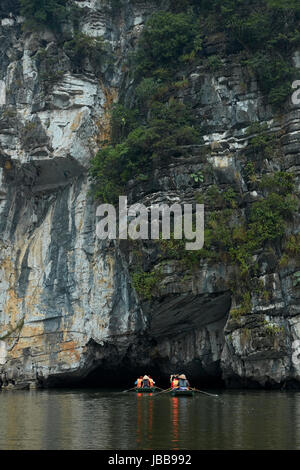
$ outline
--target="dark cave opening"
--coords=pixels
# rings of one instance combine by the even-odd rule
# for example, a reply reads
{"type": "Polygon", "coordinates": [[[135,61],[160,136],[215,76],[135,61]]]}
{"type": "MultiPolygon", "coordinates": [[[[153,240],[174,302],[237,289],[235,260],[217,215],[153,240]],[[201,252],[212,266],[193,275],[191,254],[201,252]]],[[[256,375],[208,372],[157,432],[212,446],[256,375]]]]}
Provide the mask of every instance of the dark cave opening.
{"type": "MultiPolygon", "coordinates": [[[[140,366],[136,367],[120,366],[113,368],[105,368],[101,366],[96,367],[87,374],[83,376],[65,375],[57,376],[50,379],[43,384],[47,387],[56,388],[103,388],[128,389],[133,388],[135,382],[138,377],[146,375],[151,376],[155,382],[156,386],[165,389],[170,388],[170,374],[166,373],[157,365],[153,364],[144,367],[140,366]]],[[[194,374],[189,374],[188,370],[184,368],[174,370],[172,373],[185,373],[192,387],[201,388],[214,388],[218,389],[225,388],[225,384],[220,375],[199,375],[198,377],[194,374]]]]}
{"type": "MultiPolygon", "coordinates": [[[[170,374],[185,374],[193,388],[225,388],[225,383],[222,379],[222,371],[220,358],[216,360],[206,356],[203,361],[198,357],[190,358],[187,362],[184,356],[175,358],[166,354],[162,355],[156,349],[157,341],[149,336],[136,337],[128,347],[126,343],[117,345],[113,343],[101,345],[90,339],[85,357],[85,364],[81,369],[71,373],[64,373],[50,377],[41,385],[46,387],[83,388],[103,388],[128,389],[133,388],[138,377],[146,375],[151,376],[159,388],[166,389],[170,387],[170,374]]],[[[179,335],[178,341],[182,340],[179,335]]]]}

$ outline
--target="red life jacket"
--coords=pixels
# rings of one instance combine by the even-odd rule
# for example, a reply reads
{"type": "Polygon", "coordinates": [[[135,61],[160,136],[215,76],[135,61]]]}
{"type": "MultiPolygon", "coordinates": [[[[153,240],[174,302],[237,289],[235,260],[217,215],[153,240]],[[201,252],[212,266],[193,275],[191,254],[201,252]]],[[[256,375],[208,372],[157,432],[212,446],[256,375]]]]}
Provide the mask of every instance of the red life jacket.
{"type": "Polygon", "coordinates": [[[141,379],[137,379],[137,388],[141,388],[142,386],[142,384],[143,380],[141,379]]]}
{"type": "Polygon", "coordinates": [[[171,386],[173,388],[177,388],[179,386],[179,382],[177,378],[174,378],[171,386]]]}

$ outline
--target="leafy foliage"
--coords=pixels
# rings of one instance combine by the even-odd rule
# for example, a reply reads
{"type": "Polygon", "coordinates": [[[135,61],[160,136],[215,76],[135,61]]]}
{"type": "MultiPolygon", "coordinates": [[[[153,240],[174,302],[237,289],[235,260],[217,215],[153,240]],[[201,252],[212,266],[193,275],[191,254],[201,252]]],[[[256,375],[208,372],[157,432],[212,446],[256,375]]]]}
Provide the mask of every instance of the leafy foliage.
{"type": "Polygon", "coordinates": [[[204,176],[202,171],[200,170],[195,173],[193,173],[190,175],[191,177],[194,181],[194,182],[199,183],[203,183],[204,179],[204,176]]]}
{"type": "Polygon", "coordinates": [[[67,16],[67,4],[68,0],[20,0],[21,9],[21,13],[26,19],[27,26],[34,28],[42,27],[46,25],[53,29],[59,29],[60,25],[62,21],[66,20],[67,16]]]}
{"type": "MultiPolygon", "coordinates": [[[[224,262],[236,264],[239,268],[241,277],[236,284],[242,292],[255,274],[257,268],[253,258],[254,254],[272,242],[281,240],[285,233],[287,221],[291,221],[299,206],[297,199],[293,194],[294,188],[293,175],[283,172],[277,172],[262,179],[261,186],[265,192],[265,196],[251,205],[247,220],[240,212],[236,202],[236,195],[232,188],[227,189],[222,195],[217,187],[210,186],[209,197],[204,199],[211,205],[216,204],[220,209],[208,212],[205,224],[205,244],[203,249],[195,252],[188,252],[184,250],[184,245],[181,240],[161,241],[162,246],[166,249],[167,257],[179,259],[188,267],[196,266],[200,259],[218,259],[224,262]]],[[[291,250],[298,250],[298,239],[290,238],[289,245],[291,250]]],[[[248,308],[248,302],[241,300],[246,304],[242,307],[243,311],[248,308]]],[[[243,291],[241,299],[247,291],[243,291]]]]}
{"type": "Polygon", "coordinates": [[[172,99],[167,105],[157,102],[153,103],[148,121],[143,125],[133,128],[135,121],[136,112],[120,107],[115,108],[112,117],[115,127],[113,131],[114,142],[119,142],[125,137],[121,143],[110,145],[100,150],[92,161],[91,175],[95,183],[95,197],[108,202],[114,202],[124,189],[125,184],[131,179],[148,172],[161,161],[170,156],[182,155],[183,151],[182,146],[199,142],[198,133],[194,126],[194,119],[189,109],[184,104],[172,99]],[[127,137],[124,135],[129,131],[127,137]]]}
{"type": "MultiPolygon", "coordinates": [[[[225,32],[228,53],[242,52],[245,56],[245,63],[257,76],[261,88],[270,104],[279,107],[285,102],[291,91],[291,82],[296,76],[296,70],[291,64],[291,50],[300,44],[299,22],[300,18],[300,7],[299,0],[186,0],[181,8],[176,8],[173,0],[172,7],[177,11],[183,11],[189,8],[199,25],[203,30],[201,35],[218,32],[225,32]]],[[[208,57],[208,64],[213,71],[218,64],[215,58],[208,57]]]]}
{"type": "Polygon", "coordinates": [[[295,273],[294,272],[293,279],[294,277],[293,286],[296,287],[300,286],[300,271],[299,271],[295,273]]]}
{"type": "Polygon", "coordinates": [[[82,33],[77,32],[71,40],[64,43],[64,49],[67,54],[71,59],[73,63],[78,70],[82,69],[85,59],[88,58],[93,68],[97,70],[101,63],[101,60],[105,52],[105,46],[103,38],[93,38],[86,35],[82,33]]]}
{"type": "Polygon", "coordinates": [[[132,282],[135,289],[137,293],[141,295],[145,300],[151,300],[151,299],[158,284],[161,279],[161,275],[160,271],[146,272],[140,269],[132,273],[132,282]]]}
{"type": "Polygon", "coordinates": [[[178,66],[178,61],[180,62],[185,54],[191,53],[194,47],[194,42],[196,39],[196,27],[190,15],[186,13],[156,12],[147,22],[146,27],[140,39],[136,57],[136,76],[144,76],[159,75],[160,68],[167,69],[169,72],[178,66]]]}
{"type": "Polygon", "coordinates": [[[138,127],[141,118],[140,114],[137,109],[130,109],[121,104],[117,104],[112,107],[111,124],[111,144],[117,144],[122,142],[134,128],[138,127]]]}
{"type": "Polygon", "coordinates": [[[279,105],[284,102],[291,92],[291,84],[295,74],[294,69],[287,60],[275,55],[276,56],[267,55],[262,52],[258,52],[245,61],[245,62],[257,75],[261,88],[268,98],[269,103],[276,105],[279,105]]]}

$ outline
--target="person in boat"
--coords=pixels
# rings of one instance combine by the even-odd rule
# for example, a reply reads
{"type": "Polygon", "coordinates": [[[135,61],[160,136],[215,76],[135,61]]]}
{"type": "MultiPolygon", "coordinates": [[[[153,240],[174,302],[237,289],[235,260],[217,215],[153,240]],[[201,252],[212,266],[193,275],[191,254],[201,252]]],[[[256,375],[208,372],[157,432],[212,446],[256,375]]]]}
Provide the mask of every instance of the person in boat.
{"type": "Polygon", "coordinates": [[[186,374],[182,374],[178,376],[178,380],[179,390],[188,390],[190,388],[190,384],[185,375],[186,374]]]}
{"type": "Polygon", "coordinates": [[[180,387],[179,386],[178,374],[174,375],[172,375],[170,379],[171,381],[171,387],[172,389],[180,387]]]}
{"type": "Polygon", "coordinates": [[[150,380],[148,376],[146,374],[143,378],[143,388],[150,388],[150,380]]]}
{"type": "Polygon", "coordinates": [[[151,389],[153,386],[154,388],[155,381],[150,377],[152,376],[148,375],[151,389]]]}
{"type": "Polygon", "coordinates": [[[135,384],[137,387],[138,388],[142,388],[143,384],[143,376],[140,376],[135,382],[135,384]]]}

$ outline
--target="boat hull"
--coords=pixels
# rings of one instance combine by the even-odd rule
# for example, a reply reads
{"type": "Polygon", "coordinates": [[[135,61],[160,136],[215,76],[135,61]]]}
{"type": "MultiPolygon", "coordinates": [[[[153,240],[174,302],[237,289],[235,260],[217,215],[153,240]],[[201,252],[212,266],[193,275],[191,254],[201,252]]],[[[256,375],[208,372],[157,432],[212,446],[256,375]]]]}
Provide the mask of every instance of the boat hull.
{"type": "Polygon", "coordinates": [[[156,387],[146,387],[142,388],[136,388],[136,393],[152,393],[156,391],[156,387]]]}
{"type": "Polygon", "coordinates": [[[171,393],[171,396],[192,396],[194,395],[194,391],[192,390],[173,390],[169,393],[171,393]]]}

